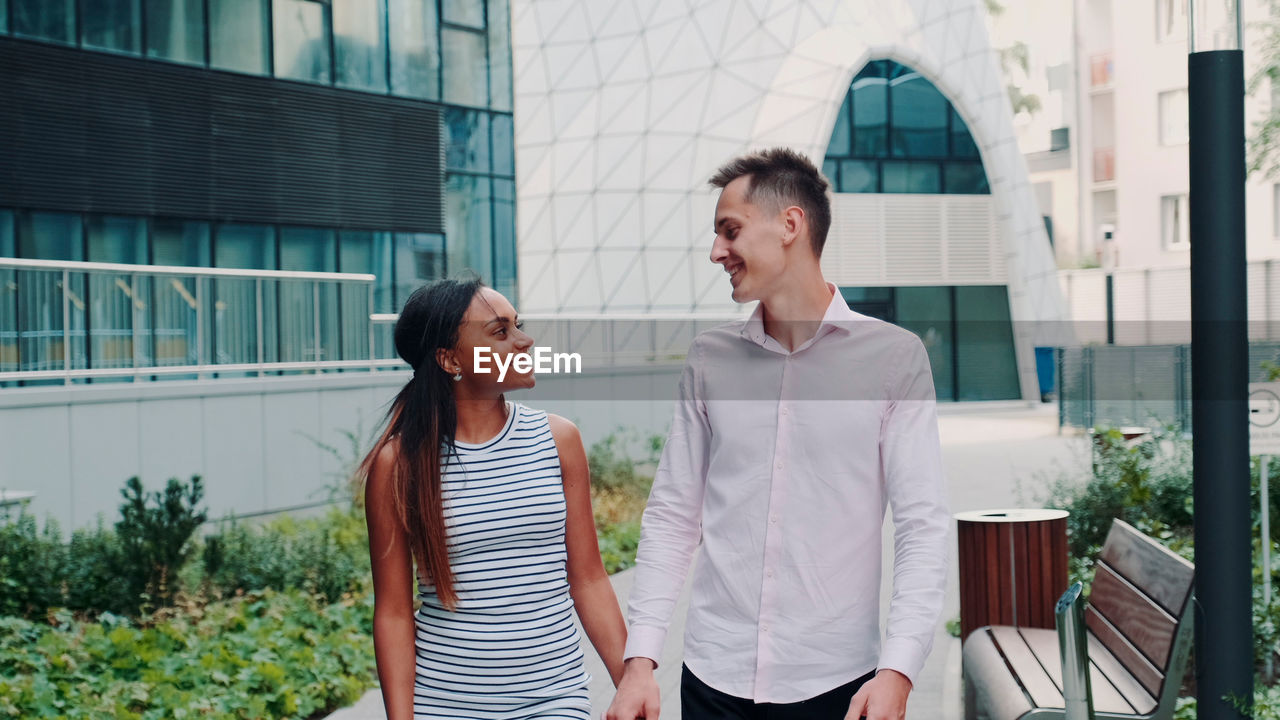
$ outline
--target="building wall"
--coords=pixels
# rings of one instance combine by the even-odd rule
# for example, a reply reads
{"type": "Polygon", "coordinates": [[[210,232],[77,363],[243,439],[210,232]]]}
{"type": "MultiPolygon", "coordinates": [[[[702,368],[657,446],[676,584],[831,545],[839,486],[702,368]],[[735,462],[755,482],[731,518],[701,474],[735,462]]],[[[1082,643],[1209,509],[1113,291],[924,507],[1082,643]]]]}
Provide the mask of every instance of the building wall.
{"type": "Polygon", "coordinates": [[[746,1],[707,4],[692,11],[683,3],[658,2],[641,14],[633,3],[586,1],[552,4],[517,0],[513,4],[513,41],[515,54],[521,298],[525,310],[553,312],[745,312],[731,302],[723,272],[708,261],[714,199],[705,182],[720,163],[751,148],[788,144],[820,163],[851,77],[870,59],[891,58],[918,70],[950,98],[978,142],[991,185],[1018,344],[1025,397],[1036,397],[1032,351],[1037,320],[1059,319],[1062,309],[1053,263],[1009,118],[1009,107],[978,3],[970,0],[905,0],[874,4],[843,0],[813,0],[777,6],[746,1]]]}
{"type": "MultiPolygon", "coordinates": [[[[1178,19],[1170,36],[1161,39],[1157,30],[1159,0],[1047,0],[1035,3],[1039,17],[1068,17],[1074,26],[1075,96],[1081,111],[1068,119],[1079,170],[1073,170],[1080,188],[1078,205],[1055,212],[1055,225],[1059,224],[1060,214],[1073,213],[1080,228],[1078,251],[1068,253],[1058,247],[1058,262],[1064,268],[1096,265],[1100,259],[1098,244],[1102,225],[1114,224],[1118,246],[1117,267],[1124,269],[1177,268],[1189,263],[1188,247],[1167,248],[1162,237],[1161,196],[1189,193],[1188,143],[1160,144],[1159,93],[1187,88],[1187,48],[1185,23],[1178,19]],[[1114,181],[1103,177],[1094,161],[1096,150],[1114,151],[1114,181]],[[1098,61],[1111,58],[1111,81],[1099,82],[1098,61]]],[[[1030,49],[1032,70],[1026,81],[1031,92],[1050,93],[1052,59],[1061,53],[1063,23],[1020,22],[1016,11],[992,19],[996,38],[1022,37],[1030,49]]],[[[1255,175],[1246,184],[1247,255],[1259,261],[1280,257],[1275,224],[1276,203],[1273,182],[1255,175]]],[[[1244,19],[1246,78],[1252,77],[1260,61],[1261,30],[1253,22],[1271,13],[1268,3],[1248,0],[1240,4],[1244,19]]],[[[1270,108],[1270,87],[1263,81],[1255,93],[1245,98],[1247,134],[1270,108]]],[[[1041,135],[1035,133],[1020,137],[1021,148],[1028,154],[1043,150],[1041,135]]],[[[1049,180],[1032,165],[1033,183],[1049,180]]],[[[1186,2],[1172,1],[1177,14],[1186,2]]]]}
{"type": "Polygon", "coordinates": [[[204,478],[205,502],[211,518],[284,509],[328,500],[326,486],[342,481],[342,464],[320,444],[332,446],[348,461],[356,454],[344,432],[360,433],[365,448],[393,396],[409,375],[405,371],[334,376],[153,383],[91,387],[6,389],[0,393],[0,489],[36,491],[30,509],[39,517],[53,517],[67,530],[92,523],[100,513],[108,525],[115,521],[124,481],[137,474],[147,489],[161,489],[171,476],[184,480],[198,474],[204,478]]]}

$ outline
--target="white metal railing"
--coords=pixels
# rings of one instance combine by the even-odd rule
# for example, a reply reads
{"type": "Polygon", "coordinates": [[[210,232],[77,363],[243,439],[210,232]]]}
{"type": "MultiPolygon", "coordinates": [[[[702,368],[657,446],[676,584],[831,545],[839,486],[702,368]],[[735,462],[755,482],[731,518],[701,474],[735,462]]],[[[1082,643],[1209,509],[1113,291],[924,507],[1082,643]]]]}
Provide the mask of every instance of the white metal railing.
{"type": "Polygon", "coordinates": [[[156,266],[0,258],[0,383],[88,379],[140,379],[154,377],[262,376],[269,373],[368,370],[403,366],[401,362],[382,358],[376,353],[378,327],[371,321],[375,276],[357,274],[156,266]]]}

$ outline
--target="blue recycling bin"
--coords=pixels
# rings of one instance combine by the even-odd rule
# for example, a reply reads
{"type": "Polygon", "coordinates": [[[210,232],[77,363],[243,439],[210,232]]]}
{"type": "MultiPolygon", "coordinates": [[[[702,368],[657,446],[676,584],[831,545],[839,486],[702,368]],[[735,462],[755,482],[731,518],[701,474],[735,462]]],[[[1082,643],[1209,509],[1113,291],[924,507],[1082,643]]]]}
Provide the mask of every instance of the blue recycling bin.
{"type": "Polygon", "coordinates": [[[1038,383],[1042,400],[1048,402],[1055,390],[1055,377],[1056,373],[1055,356],[1055,347],[1035,347],[1035,354],[1038,383]]]}

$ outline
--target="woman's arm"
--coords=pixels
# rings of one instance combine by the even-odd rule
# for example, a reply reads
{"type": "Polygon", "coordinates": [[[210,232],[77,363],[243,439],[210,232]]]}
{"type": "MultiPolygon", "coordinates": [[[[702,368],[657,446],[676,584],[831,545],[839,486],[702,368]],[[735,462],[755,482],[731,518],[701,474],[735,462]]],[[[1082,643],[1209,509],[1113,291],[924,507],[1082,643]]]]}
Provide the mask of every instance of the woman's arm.
{"type": "Polygon", "coordinates": [[[606,666],[616,688],[622,676],[626,629],[617,599],[601,559],[591,503],[588,463],[578,428],[571,422],[561,417],[548,414],[549,421],[560,459],[562,478],[567,507],[566,543],[568,558],[568,579],[576,610],[585,632],[606,666]]]}
{"type": "Polygon", "coordinates": [[[395,448],[390,443],[381,450],[370,471],[366,487],[365,500],[375,598],[374,623],[374,643],[378,674],[388,720],[413,720],[413,686],[416,669],[415,656],[415,629],[412,598],[413,590],[411,550],[395,510],[392,486],[395,470],[395,448]]]}

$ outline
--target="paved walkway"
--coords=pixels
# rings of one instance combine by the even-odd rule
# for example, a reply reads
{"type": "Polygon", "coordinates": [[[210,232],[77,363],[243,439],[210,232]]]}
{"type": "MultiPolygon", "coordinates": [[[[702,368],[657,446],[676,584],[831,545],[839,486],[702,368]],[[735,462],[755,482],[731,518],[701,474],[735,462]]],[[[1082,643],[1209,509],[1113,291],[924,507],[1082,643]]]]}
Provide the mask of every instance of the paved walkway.
{"type": "MultiPolygon", "coordinates": [[[[1055,404],[1029,408],[1020,403],[946,405],[940,407],[940,432],[951,508],[954,512],[1007,507],[1039,507],[1046,481],[1069,468],[1080,474],[1087,465],[1087,446],[1081,436],[1058,434],[1055,404]]],[[[952,546],[946,603],[933,648],[909,701],[907,720],[959,720],[961,711],[960,642],[945,632],[945,621],[959,616],[956,548],[952,546]]],[[[671,720],[679,718],[679,684],[681,647],[688,596],[688,585],[677,608],[658,675],[663,701],[662,717],[671,720]]],[[[584,640],[589,670],[594,678],[590,690],[596,718],[600,716],[612,698],[612,684],[589,643],[584,640]]],[[[357,705],[331,715],[328,720],[385,720],[378,690],[371,690],[357,705]]],[[[884,537],[884,579],[881,597],[882,607],[887,609],[892,588],[892,522],[887,519],[884,537]]],[[[628,571],[612,576],[614,588],[624,609],[632,581],[632,572],[628,571]]]]}

